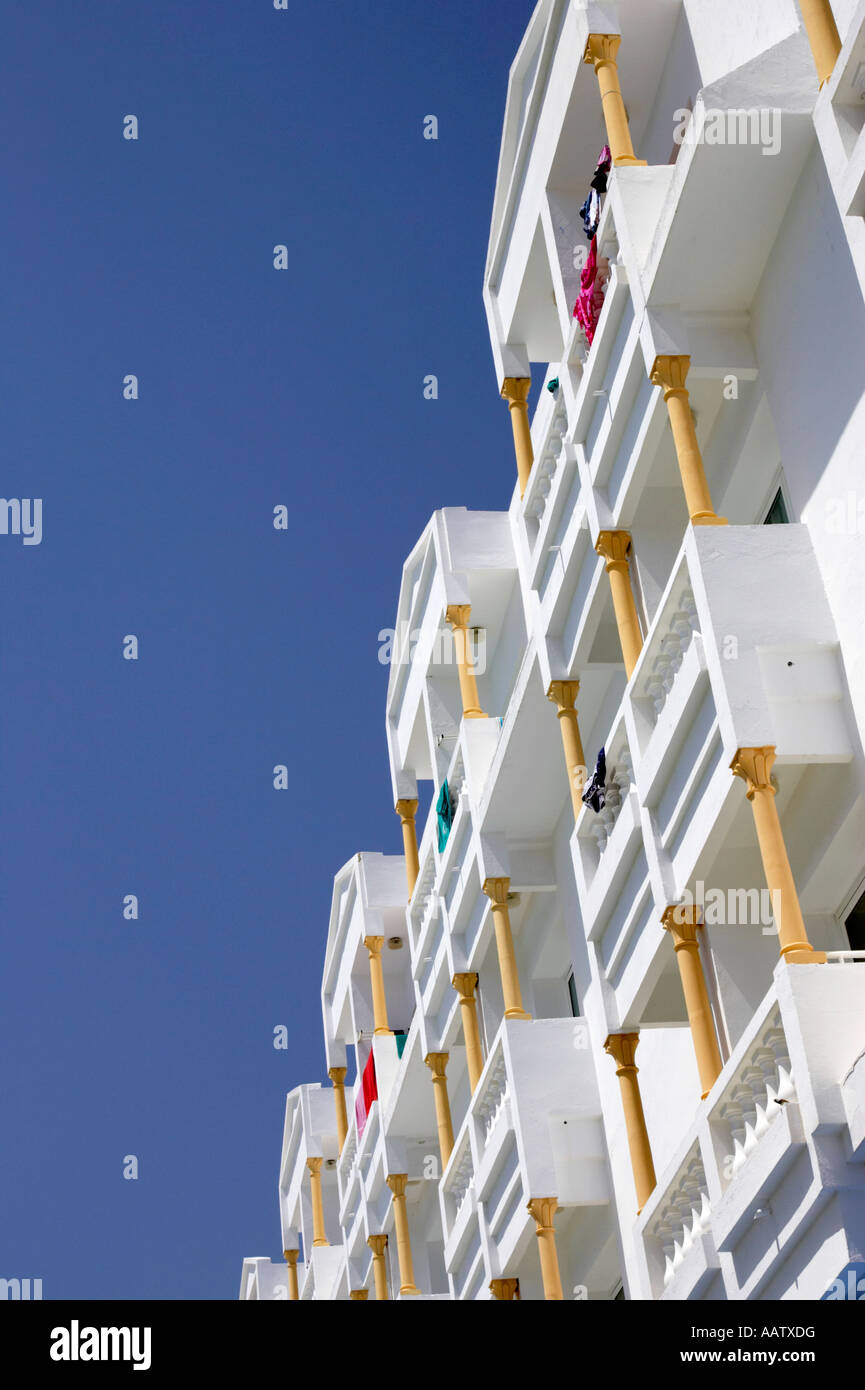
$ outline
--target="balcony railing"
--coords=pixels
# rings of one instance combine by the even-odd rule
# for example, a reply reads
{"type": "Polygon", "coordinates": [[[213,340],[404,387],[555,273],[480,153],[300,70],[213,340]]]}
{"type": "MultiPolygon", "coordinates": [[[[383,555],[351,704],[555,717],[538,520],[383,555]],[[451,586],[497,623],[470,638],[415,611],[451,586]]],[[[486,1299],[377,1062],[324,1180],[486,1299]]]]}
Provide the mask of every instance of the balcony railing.
{"type": "Polygon", "coordinates": [[[672,1283],[694,1246],[711,1233],[711,1210],[707,1182],[699,1144],[696,1140],[667,1185],[664,1196],[643,1233],[649,1254],[653,1245],[663,1257],[664,1267],[662,1285],[665,1289],[672,1283]]]}
{"type": "Polygon", "coordinates": [[[738,1174],[780,1113],[783,1105],[796,1100],[796,1090],[779,1009],[776,1004],[771,1011],[722,1094],[712,1108],[711,1118],[724,1139],[724,1152],[720,1168],[721,1184],[726,1187],[738,1174]]]}

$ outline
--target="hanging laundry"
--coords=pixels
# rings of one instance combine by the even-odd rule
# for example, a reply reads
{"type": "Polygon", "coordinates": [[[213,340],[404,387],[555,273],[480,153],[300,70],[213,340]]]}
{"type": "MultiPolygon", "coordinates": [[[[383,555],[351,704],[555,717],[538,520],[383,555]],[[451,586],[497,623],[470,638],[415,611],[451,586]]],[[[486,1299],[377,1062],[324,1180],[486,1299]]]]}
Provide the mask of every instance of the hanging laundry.
{"type": "Polygon", "coordinates": [[[612,158],[609,146],[604,145],[597,163],[595,172],[590,183],[591,188],[601,194],[606,193],[608,176],[612,166],[612,158]]]}
{"type": "Polygon", "coordinates": [[[582,802],[596,812],[602,811],[606,803],[605,785],[606,777],[605,751],[603,747],[598,754],[595,771],[584,791],[581,798],[582,802]]]}
{"type": "Polygon", "coordinates": [[[604,301],[605,286],[609,273],[609,260],[605,257],[597,258],[597,243],[594,239],[591,244],[587,261],[581,273],[581,287],[575,306],[573,315],[583,327],[588,342],[591,347],[604,301]]]}
{"type": "Polygon", "coordinates": [[[438,847],[440,854],[444,849],[448,840],[455,813],[455,806],[449,789],[447,779],[443,783],[436,807],[438,834],[438,847]]]}
{"type": "Polygon", "coordinates": [[[374,1057],[374,1052],[371,1050],[362,1074],[361,1083],[357,1088],[357,1093],[355,1101],[355,1115],[358,1138],[362,1135],[373,1102],[378,1098],[377,1086],[374,1057]]]}
{"type": "Polygon", "coordinates": [[[601,206],[599,193],[593,189],[587,197],[580,210],[580,214],[587,238],[590,242],[595,238],[600,220],[601,206]]]}

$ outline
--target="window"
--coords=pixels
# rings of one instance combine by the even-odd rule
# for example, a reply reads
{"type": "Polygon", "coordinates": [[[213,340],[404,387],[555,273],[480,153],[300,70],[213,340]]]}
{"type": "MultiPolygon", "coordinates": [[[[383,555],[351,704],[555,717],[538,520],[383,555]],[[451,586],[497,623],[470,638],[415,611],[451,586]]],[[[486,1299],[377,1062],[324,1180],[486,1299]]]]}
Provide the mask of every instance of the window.
{"type": "Polygon", "coordinates": [[[567,984],[571,1010],[573,1017],[580,1018],[581,1014],[575,982],[574,974],[572,970],[568,977],[567,984]]]}
{"type": "Polygon", "coordinates": [[[865,950],[865,892],[863,892],[850,908],[845,919],[845,926],[851,950],[865,950]]]}
{"type": "Polygon", "coordinates": [[[789,524],[790,519],[782,490],[779,486],[764,520],[764,524],[789,524]]]}

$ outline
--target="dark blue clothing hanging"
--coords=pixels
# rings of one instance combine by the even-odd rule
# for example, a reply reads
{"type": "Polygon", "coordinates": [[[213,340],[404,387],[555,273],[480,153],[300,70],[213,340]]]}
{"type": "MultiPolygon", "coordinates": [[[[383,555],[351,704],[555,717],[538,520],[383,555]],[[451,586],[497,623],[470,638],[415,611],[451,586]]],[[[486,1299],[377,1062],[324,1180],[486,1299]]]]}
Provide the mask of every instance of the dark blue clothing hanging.
{"type": "Polygon", "coordinates": [[[596,812],[604,808],[606,800],[605,791],[606,770],[605,751],[603,747],[598,754],[595,771],[584,791],[581,798],[582,802],[596,812]]]}

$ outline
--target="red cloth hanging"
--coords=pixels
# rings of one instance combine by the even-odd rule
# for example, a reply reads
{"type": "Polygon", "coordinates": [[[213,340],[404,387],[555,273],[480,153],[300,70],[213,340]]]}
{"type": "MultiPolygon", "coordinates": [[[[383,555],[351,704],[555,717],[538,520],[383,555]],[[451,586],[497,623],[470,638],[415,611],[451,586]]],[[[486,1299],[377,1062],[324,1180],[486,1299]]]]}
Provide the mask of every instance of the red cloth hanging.
{"type": "Polygon", "coordinates": [[[378,1098],[374,1056],[374,1052],[371,1050],[362,1074],[361,1083],[357,1090],[355,1102],[355,1114],[358,1137],[362,1134],[373,1102],[378,1098]]]}
{"type": "Polygon", "coordinates": [[[593,341],[604,300],[604,289],[610,262],[604,257],[599,261],[597,257],[597,241],[595,237],[591,243],[587,260],[581,273],[580,288],[573,314],[583,328],[590,347],[593,341]]]}

